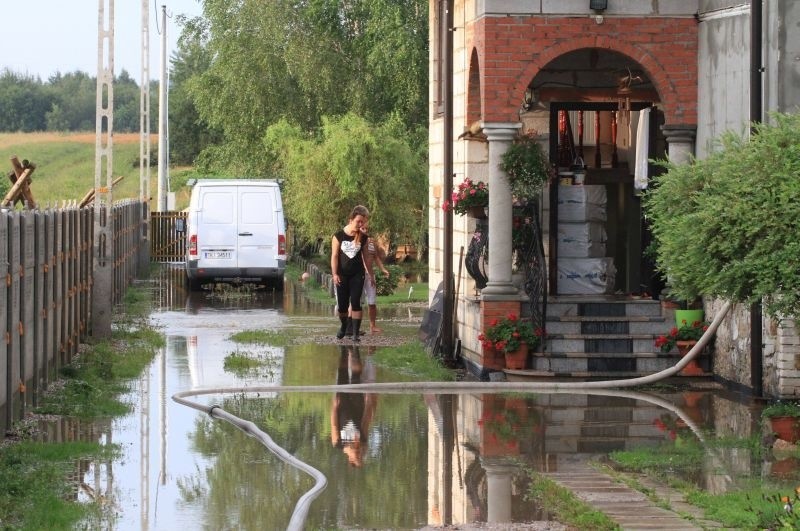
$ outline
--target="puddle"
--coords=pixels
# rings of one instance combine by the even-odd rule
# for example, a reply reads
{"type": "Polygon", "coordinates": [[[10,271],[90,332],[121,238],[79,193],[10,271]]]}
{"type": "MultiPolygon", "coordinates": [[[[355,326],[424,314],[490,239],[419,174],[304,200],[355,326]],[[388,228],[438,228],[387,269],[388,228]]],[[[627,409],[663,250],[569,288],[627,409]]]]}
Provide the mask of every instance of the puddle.
{"type": "MultiPolygon", "coordinates": [[[[714,434],[745,438],[760,430],[751,407],[720,391],[682,391],[665,388],[650,392],[616,391],[492,394],[396,394],[317,392],[218,392],[198,397],[197,402],[216,406],[252,422],[286,450],[326,476],[327,488],[311,502],[304,526],[308,529],[349,528],[408,529],[481,522],[521,524],[548,519],[547,513],[526,497],[530,483],[526,468],[546,474],[569,470],[577,463],[600,458],[613,451],[705,440],[714,434]]],[[[294,327],[309,331],[318,326],[335,327],[331,304],[309,303],[295,285],[282,292],[265,292],[239,299],[215,297],[210,293],[188,294],[166,277],[153,292],[160,309],[152,315],[168,342],[128,396],[132,413],[105,426],[81,428],[79,436],[120,444],[125,458],[113,463],[91,463],[81,468],[82,483],[91,487],[92,496],[107,499],[115,515],[105,526],[112,529],[286,529],[298,502],[315,482],[265,449],[258,441],[224,422],[172,401],[176,392],[209,387],[253,388],[268,385],[328,385],[405,380],[373,363],[371,348],[310,344],[281,347],[236,345],[228,336],[243,329],[294,327]],[[227,356],[245,352],[265,362],[245,371],[226,368],[227,356]]],[[[690,476],[703,488],[719,494],[752,476],[796,479],[797,459],[759,461],[748,449],[714,449],[690,476]]],[[[392,313],[385,328],[414,337],[419,323],[419,313],[409,322],[408,307],[392,313]]],[[[73,428],[54,427],[49,435],[57,438],[73,428]]]]}

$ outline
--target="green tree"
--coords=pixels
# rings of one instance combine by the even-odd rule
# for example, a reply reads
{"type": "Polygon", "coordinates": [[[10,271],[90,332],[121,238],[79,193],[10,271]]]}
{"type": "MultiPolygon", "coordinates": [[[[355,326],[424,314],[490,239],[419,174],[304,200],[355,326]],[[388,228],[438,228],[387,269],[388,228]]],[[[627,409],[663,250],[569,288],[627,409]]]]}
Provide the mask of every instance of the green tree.
{"type": "Polygon", "coordinates": [[[198,160],[201,166],[249,175],[273,176],[273,160],[264,152],[260,141],[269,126],[284,117],[307,132],[321,126],[321,116],[339,116],[352,111],[377,124],[394,115],[415,140],[425,139],[418,131],[427,125],[427,1],[421,0],[273,0],[265,10],[263,1],[248,0],[232,3],[225,0],[207,0],[204,4],[204,18],[187,24],[183,32],[194,32],[192,40],[203,45],[206,57],[213,58],[204,69],[183,81],[202,121],[224,136],[224,141],[206,150],[198,160]]]}
{"type": "Polygon", "coordinates": [[[687,300],[703,295],[747,303],[764,300],[766,313],[776,316],[794,317],[800,314],[800,211],[797,207],[800,188],[800,114],[774,114],[770,124],[758,124],[753,135],[746,139],[729,131],[720,138],[720,148],[707,158],[682,165],[663,163],[669,171],[656,179],[655,185],[645,198],[646,213],[651,217],[659,268],[668,278],[674,295],[687,300]]]}
{"type": "Polygon", "coordinates": [[[22,132],[43,131],[46,127],[46,114],[49,110],[52,102],[51,97],[47,94],[40,79],[27,75],[17,74],[5,68],[0,75],[0,131],[22,132]]]}
{"type": "Polygon", "coordinates": [[[388,233],[392,238],[422,243],[427,225],[425,213],[426,166],[402,135],[403,126],[394,118],[379,126],[372,126],[363,118],[351,113],[337,119],[323,117],[323,126],[318,137],[310,138],[299,128],[283,120],[268,129],[265,139],[267,150],[278,160],[281,174],[285,179],[284,194],[286,214],[299,236],[308,241],[328,237],[344,223],[355,204],[364,204],[370,211],[370,230],[375,233],[388,233]]]}
{"type": "Polygon", "coordinates": [[[53,105],[48,113],[48,121],[53,123],[57,130],[82,131],[91,131],[95,129],[96,99],[96,78],[80,71],[64,74],[58,73],[50,77],[48,81],[47,90],[53,100],[53,105]]]}
{"type": "Polygon", "coordinates": [[[181,19],[180,23],[185,26],[178,43],[178,49],[171,59],[170,91],[169,98],[170,159],[172,163],[189,165],[194,163],[201,151],[207,147],[223,142],[221,132],[208,126],[200,116],[189,89],[189,81],[209,68],[211,59],[207,52],[203,38],[205,25],[203,19],[196,18],[191,20],[181,19]]]}

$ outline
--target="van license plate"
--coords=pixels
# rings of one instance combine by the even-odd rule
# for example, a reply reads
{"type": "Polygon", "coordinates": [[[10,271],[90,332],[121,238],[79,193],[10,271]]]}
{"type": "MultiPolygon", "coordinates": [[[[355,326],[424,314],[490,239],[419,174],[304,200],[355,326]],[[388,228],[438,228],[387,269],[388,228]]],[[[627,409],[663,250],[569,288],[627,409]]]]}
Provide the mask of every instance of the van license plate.
{"type": "Polygon", "coordinates": [[[231,251],[205,251],[205,259],[231,259],[231,251]]]}

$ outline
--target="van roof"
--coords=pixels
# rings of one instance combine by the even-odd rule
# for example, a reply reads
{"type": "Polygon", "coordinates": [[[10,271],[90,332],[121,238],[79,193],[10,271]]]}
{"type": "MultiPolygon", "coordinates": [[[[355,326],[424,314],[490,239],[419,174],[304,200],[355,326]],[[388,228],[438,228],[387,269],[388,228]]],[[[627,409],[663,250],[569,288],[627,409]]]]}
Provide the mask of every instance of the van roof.
{"type": "Polygon", "coordinates": [[[249,186],[257,185],[264,186],[278,186],[278,181],[274,179],[197,179],[193,186],[231,186],[231,185],[238,186],[244,185],[249,186]]]}

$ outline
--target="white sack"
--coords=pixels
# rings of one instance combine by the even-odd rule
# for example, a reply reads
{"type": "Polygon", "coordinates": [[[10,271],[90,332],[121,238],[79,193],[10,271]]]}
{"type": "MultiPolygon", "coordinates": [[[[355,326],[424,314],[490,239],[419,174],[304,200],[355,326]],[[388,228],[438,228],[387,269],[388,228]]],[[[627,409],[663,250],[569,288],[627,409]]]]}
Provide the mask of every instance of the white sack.
{"type": "Polygon", "coordinates": [[[602,258],[559,258],[557,268],[558,294],[608,294],[613,292],[615,280],[616,269],[612,257],[602,258]]]}
{"type": "Polygon", "coordinates": [[[587,258],[597,258],[606,256],[606,249],[607,235],[603,224],[598,222],[586,222],[582,223],[560,222],[558,226],[558,233],[557,238],[558,246],[557,250],[559,258],[564,257],[587,258]]]}
{"type": "Polygon", "coordinates": [[[607,202],[606,189],[604,185],[591,185],[569,186],[560,185],[558,189],[558,220],[570,222],[601,221],[606,221],[606,206],[607,202]]]}

